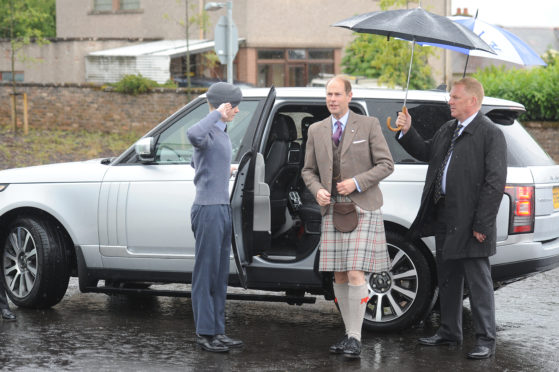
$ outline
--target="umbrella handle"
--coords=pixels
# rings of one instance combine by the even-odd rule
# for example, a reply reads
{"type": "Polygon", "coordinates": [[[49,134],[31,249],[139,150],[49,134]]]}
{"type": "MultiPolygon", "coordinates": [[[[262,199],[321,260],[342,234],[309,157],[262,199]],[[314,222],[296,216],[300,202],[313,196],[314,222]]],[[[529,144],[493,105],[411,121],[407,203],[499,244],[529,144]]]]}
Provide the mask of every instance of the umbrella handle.
{"type": "MultiPolygon", "coordinates": [[[[387,118],[387,122],[386,124],[389,130],[393,132],[397,132],[400,131],[400,128],[398,127],[395,128],[391,126],[391,117],[389,117],[387,118]]],[[[408,111],[406,106],[403,106],[402,108],[402,112],[404,112],[407,116],[408,111]]]]}

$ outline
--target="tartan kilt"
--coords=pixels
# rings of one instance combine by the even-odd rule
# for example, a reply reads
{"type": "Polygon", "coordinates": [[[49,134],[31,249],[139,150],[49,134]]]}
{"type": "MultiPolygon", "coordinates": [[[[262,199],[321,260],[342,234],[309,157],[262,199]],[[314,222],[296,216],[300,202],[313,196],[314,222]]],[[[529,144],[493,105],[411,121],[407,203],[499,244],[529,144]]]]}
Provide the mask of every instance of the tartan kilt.
{"type": "MultiPolygon", "coordinates": [[[[320,246],[319,271],[344,272],[354,270],[368,272],[380,272],[389,270],[389,258],[382,214],[380,209],[372,211],[364,210],[357,205],[358,225],[352,232],[344,233],[337,231],[333,224],[332,203],[322,219],[322,228],[320,246]]],[[[348,197],[337,196],[336,201],[352,201],[348,197]]]]}

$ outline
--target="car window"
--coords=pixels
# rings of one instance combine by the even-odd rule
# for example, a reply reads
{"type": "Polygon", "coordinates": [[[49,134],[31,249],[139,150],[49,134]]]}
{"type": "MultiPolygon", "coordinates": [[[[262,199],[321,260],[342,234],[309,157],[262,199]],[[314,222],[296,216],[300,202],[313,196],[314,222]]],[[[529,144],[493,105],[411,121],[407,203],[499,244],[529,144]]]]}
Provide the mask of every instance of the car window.
{"type": "MultiPolygon", "coordinates": [[[[168,128],[161,133],[158,139],[155,150],[155,163],[162,164],[190,163],[194,149],[188,140],[186,133],[188,129],[206,116],[209,111],[209,107],[207,103],[203,103],[179,119],[168,128]]],[[[249,129],[253,117],[258,107],[259,101],[252,100],[242,101],[239,105],[239,112],[231,123],[228,124],[228,132],[232,145],[232,157],[233,161],[237,161],[247,149],[252,138],[249,129]]]]}
{"type": "MultiPolygon", "coordinates": [[[[391,118],[391,126],[394,127],[398,112],[402,110],[402,102],[389,101],[383,100],[368,100],[368,106],[369,114],[379,119],[383,133],[385,137],[395,163],[422,163],[406,152],[402,146],[397,142],[395,133],[389,130],[386,124],[389,117],[391,118]]],[[[432,138],[441,125],[451,119],[449,106],[445,103],[429,102],[408,102],[407,105],[408,110],[413,119],[413,126],[424,139],[432,138]]]]}
{"type": "MultiPolygon", "coordinates": [[[[524,166],[551,165],[556,164],[553,160],[518,122],[513,119],[519,114],[510,110],[494,110],[486,112],[491,109],[485,106],[482,110],[489,116],[500,130],[504,133],[507,144],[507,158],[508,166],[524,166]]],[[[407,107],[413,119],[413,126],[424,139],[430,139],[445,122],[452,119],[449,107],[446,103],[428,102],[408,102],[407,107]]],[[[407,153],[397,141],[395,133],[390,131],[386,125],[386,118],[391,117],[393,127],[397,116],[397,112],[401,111],[402,102],[398,102],[382,100],[368,100],[369,115],[375,116],[380,120],[382,129],[395,162],[404,163],[421,162],[407,153]]]]}
{"type": "Polygon", "coordinates": [[[507,144],[507,162],[509,166],[521,167],[526,166],[535,166],[552,165],[556,164],[553,160],[540,146],[524,128],[518,121],[511,125],[496,125],[504,134],[507,144]]]}

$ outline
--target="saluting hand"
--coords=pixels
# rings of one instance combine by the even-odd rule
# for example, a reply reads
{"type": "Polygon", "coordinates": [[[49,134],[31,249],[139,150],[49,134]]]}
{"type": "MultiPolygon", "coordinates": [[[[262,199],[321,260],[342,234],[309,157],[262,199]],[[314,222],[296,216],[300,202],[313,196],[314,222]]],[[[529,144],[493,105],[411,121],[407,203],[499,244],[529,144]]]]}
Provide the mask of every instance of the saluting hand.
{"type": "Polygon", "coordinates": [[[217,109],[218,112],[219,110],[223,122],[227,122],[230,121],[229,119],[231,111],[232,111],[232,105],[229,103],[222,103],[217,109]]]}

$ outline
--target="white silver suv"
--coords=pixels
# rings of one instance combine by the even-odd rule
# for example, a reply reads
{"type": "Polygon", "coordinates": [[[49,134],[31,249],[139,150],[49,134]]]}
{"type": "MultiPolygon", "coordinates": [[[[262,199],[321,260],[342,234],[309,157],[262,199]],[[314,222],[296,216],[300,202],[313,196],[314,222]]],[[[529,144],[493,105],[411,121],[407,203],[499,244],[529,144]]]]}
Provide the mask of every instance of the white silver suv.
{"type": "MultiPolygon", "coordinates": [[[[13,302],[22,307],[45,308],[57,304],[65,294],[70,276],[77,276],[82,292],[102,292],[153,291],[150,283],[190,283],[194,259],[194,239],[190,228],[189,211],[194,195],[194,171],[190,165],[192,150],[185,131],[208,113],[208,106],[202,95],[169,117],[117,158],[6,170],[0,172],[1,277],[13,302]]],[[[277,292],[252,299],[294,303],[313,302],[315,298],[304,294],[320,294],[331,300],[331,275],[317,272],[317,264],[321,217],[317,205],[300,178],[308,126],[327,116],[324,88],[245,89],[239,113],[229,127],[233,150],[233,161],[240,164],[237,176],[231,179],[231,197],[234,219],[233,255],[231,259],[231,285],[277,292]]],[[[504,133],[508,144],[508,172],[507,185],[498,216],[498,253],[491,258],[493,278],[497,287],[532,274],[559,266],[559,168],[515,119],[525,108],[517,103],[486,97],[482,109],[504,133]]],[[[418,210],[427,166],[406,153],[383,124],[383,130],[396,163],[394,173],[381,184],[385,202],[383,210],[391,260],[390,271],[369,275],[370,298],[365,317],[365,327],[377,330],[403,329],[423,319],[431,310],[437,296],[433,237],[409,242],[404,237],[418,210]]],[[[426,138],[432,136],[439,126],[450,118],[446,93],[441,91],[409,91],[408,104],[416,128],[426,138]]],[[[402,91],[378,90],[355,90],[350,109],[357,112],[378,117],[382,124],[401,109],[404,96],[402,91]]],[[[190,295],[159,290],[155,294],[190,295]]]]}

